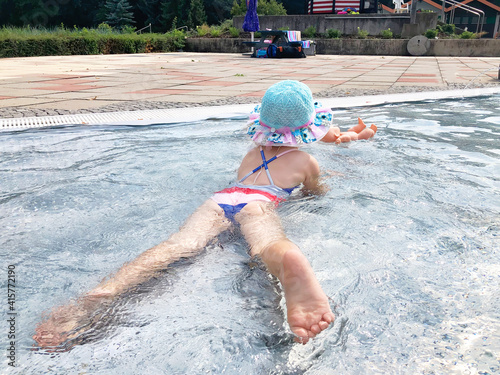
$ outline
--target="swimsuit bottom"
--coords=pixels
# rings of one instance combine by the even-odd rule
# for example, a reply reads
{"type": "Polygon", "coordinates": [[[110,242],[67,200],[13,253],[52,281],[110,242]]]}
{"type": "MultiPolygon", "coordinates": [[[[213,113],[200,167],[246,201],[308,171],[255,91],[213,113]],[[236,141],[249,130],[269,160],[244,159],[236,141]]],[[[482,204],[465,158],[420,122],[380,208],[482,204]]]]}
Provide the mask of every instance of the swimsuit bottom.
{"type": "Polygon", "coordinates": [[[291,194],[286,190],[282,189],[274,185],[257,186],[255,185],[246,185],[238,183],[230,187],[216,193],[210,198],[214,201],[223,209],[226,217],[230,220],[234,222],[235,215],[241,211],[248,203],[256,201],[271,202],[275,203],[276,205],[287,198],[291,194]]]}

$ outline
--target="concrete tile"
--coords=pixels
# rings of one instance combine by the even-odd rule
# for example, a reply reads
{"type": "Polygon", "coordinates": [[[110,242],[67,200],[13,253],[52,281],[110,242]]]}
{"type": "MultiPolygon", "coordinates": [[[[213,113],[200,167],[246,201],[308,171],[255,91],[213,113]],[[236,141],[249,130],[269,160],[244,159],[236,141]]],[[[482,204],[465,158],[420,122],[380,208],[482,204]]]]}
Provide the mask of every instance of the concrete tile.
{"type": "Polygon", "coordinates": [[[237,85],[240,83],[236,82],[231,82],[223,81],[212,80],[208,81],[204,81],[198,82],[197,81],[196,86],[200,87],[204,86],[211,87],[211,86],[218,87],[224,87],[237,85]]]}
{"type": "Polygon", "coordinates": [[[439,75],[440,74],[432,73],[427,74],[425,73],[417,73],[407,72],[401,75],[404,77],[438,77],[439,75]]]}
{"type": "Polygon", "coordinates": [[[134,91],[128,92],[125,94],[140,95],[158,95],[179,94],[192,94],[192,91],[197,91],[201,92],[202,90],[198,88],[191,87],[189,88],[181,89],[177,88],[167,89],[149,89],[138,91],[134,91]]]}
{"type": "Polygon", "coordinates": [[[336,79],[352,78],[364,75],[363,74],[363,72],[355,71],[346,71],[342,70],[334,73],[330,73],[327,75],[323,75],[324,78],[324,76],[328,76],[328,80],[329,79],[337,80],[336,79]]]}
{"type": "Polygon", "coordinates": [[[94,92],[85,91],[81,91],[79,92],[72,92],[54,93],[35,95],[31,96],[34,98],[44,99],[65,100],[79,99],[80,100],[90,100],[98,94],[94,92]]]}
{"type": "Polygon", "coordinates": [[[238,96],[256,97],[257,102],[270,85],[284,79],[297,79],[310,85],[313,92],[330,87],[348,90],[352,88],[385,90],[389,87],[411,86],[447,88],[447,84],[456,83],[481,82],[498,83],[496,67],[500,64],[500,58],[474,58],[394,56],[346,56],[324,55],[310,56],[306,59],[254,59],[238,54],[157,53],[153,54],[91,56],[56,56],[28,58],[0,59],[0,106],[13,103],[20,106],[42,105],[65,102],[72,108],[104,105],[111,102],[144,101],[168,101],[192,103],[202,103],[216,99],[238,96]]]}
{"type": "Polygon", "coordinates": [[[264,91],[260,91],[252,92],[244,94],[237,95],[235,96],[246,97],[251,97],[262,98],[264,96],[265,92],[265,89],[264,91]]]}
{"type": "Polygon", "coordinates": [[[47,103],[60,102],[60,100],[54,99],[27,98],[21,98],[18,97],[14,98],[9,98],[1,100],[0,101],[0,108],[11,107],[26,107],[30,108],[34,105],[42,103],[47,103]]]}
{"type": "Polygon", "coordinates": [[[307,85],[319,85],[334,86],[342,84],[348,81],[345,79],[340,80],[322,79],[314,80],[316,79],[306,79],[308,80],[303,80],[302,82],[307,85]]]}
{"type": "Polygon", "coordinates": [[[92,109],[101,107],[112,104],[118,103],[120,102],[107,101],[93,100],[95,101],[70,100],[62,101],[45,103],[35,104],[30,106],[30,109],[55,109],[75,111],[82,109],[92,109]]]}
{"type": "Polygon", "coordinates": [[[441,87],[444,89],[448,88],[447,87],[446,84],[442,83],[438,83],[418,82],[402,82],[398,81],[393,84],[393,87],[409,86],[413,86],[432,87],[441,87]]]}
{"type": "Polygon", "coordinates": [[[21,97],[27,97],[41,95],[45,95],[51,93],[59,93],[60,91],[53,90],[53,91],[48,90],[44,90],[25,88],[17,88],[2,86],[0,86],[0,95],[4,96],[21,97]]]}
{"type": "Polygon", "coordinates": [[[215,96],[198,96],[186,97],[186,95],[169,95],[165,96],[160,96],[154,99],[156,101],[161,102],[165,102],[188,103],[204,103],[227,98],[225,95],[219,96],[213,95],[215,96]]]}
{"type": "Polygon", "coordinates": [[[356,77],[349,80],[348,83],[357,82],[379,82],[384,84],[393,82],[397,81],[400,76],[398,75],[388,77],[388,76],[365,75],[364,75],[358,77],[356,77]]]}
{"type": "Polygon", "coordinates": [[[430,85],[428,86],[440,85],[442,84],[441,80],[433,78],[400,78],[396,81],[399,83],[420,83],[430,85]]]}
{"type": "MultiPolygon", "coordinates": [[[[203,103],[222,98],[219,96],[200,96],[178,95],[168,95],[166,96],[158,96],[154,98],[154,101],[168,102],[183,103],[203,103]]],[[[225,99],[225,96],[221,97],[225,99]]],[[[141,101],[140,99],[137,101],[141,101]]]]}
{"type": "Polygon", "coordinates": [[[357,88],[357,89],[361,88],[366,87],[370,89],[386,89],[390,88],[393,84],[382,84],[379,82],[352,82],[350,81],[337,87],[340,89],[357,88]]]}
{"type": "Polygon", "coordinates": [[[52,85],[35,87],[34,89],[39,90],[57,91],[64,92],[74,92],[88,90],[95,90],[101,88],[103,88],[103,86],[94,85],[66,84],[61,84],[59,85],[52,85]]]}

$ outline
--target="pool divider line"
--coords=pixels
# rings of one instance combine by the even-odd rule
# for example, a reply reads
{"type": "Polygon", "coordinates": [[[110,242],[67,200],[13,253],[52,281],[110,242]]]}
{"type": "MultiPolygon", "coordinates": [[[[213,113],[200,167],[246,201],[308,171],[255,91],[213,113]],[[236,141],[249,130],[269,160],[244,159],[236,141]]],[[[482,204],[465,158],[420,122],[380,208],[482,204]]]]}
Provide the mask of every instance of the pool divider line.
{"type": "MultiPolygon", "coordinates": [[[[50,116],[15,118],[0,119],[0,130],[7,131],[20,130],[28,128],[38,128],[77,125],[131,125],[144,126],[158,124],[167,124],[191,122],[211,119],[246,118],[256,103],[250,104],[231,105],[202,107],[192,107],[114,112],[112,112],[50,116]]],[[[493,95],[500,93],[500,86],[496,87],[442,91],[433,91],[350,97],[326,98],[317,98],[324,106],[336,109],[351,109],[357,107],[374,106],[393,103],[412,102],[431,100],[472,97],[493,95]]]]}

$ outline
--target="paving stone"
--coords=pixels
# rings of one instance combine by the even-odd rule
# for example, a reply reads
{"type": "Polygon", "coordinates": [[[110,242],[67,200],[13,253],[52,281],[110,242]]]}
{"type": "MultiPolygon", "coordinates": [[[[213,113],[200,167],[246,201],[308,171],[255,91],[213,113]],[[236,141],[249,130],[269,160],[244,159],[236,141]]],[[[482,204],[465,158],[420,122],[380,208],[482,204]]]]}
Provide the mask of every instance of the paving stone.
{"type": "Polygon", "coordinates": [[[58,56],[0,60],[0,118],[41,116],[124,111],[148,109],[160,109],[257,103],[271,84],[283,79],[296,79],[309,83],[315,97],[355,96],[499,86],[498,73],[500,58],[377,56],[351,56],[319,55],[302,59],[252,59],[238,54],[194,53],[169,54],[106,55],[102,56],[58,56]],[[72,90],[92,86],[92,90],[57,92],[52,93],[46,89],[56,85],[72,90]]]}

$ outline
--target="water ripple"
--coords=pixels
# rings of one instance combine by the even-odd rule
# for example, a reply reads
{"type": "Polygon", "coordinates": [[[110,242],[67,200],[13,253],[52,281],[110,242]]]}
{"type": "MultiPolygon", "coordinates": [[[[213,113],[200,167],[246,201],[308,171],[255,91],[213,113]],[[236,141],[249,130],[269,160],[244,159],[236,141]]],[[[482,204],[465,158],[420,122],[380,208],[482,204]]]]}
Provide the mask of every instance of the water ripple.
{"type": "Polygon", "coordinates": [[[146,249],[166,239],[213,192],[230,182],[248,145],[239,135],[245,121],[210,121],[203,123],[145,127],[76,127],[0,134],[0,224],[4,230],[0,239],[2,258],[19,268],[20,312],[24,322],[19,344],[24,373],[161,374],[365,374],[498,373],[496,353],[500,350],[499,321],[500,153],[498,96],[460,101],[435,101],[392,105],[337,112],[334,119],[342,128],[352,125],[358,116],[380,127],[375,139],[333,147],[322,143],[309,149],[325,169],[324,181],[330,190],[321,198],[295,196],[278,208],[287,234],[306,254],[331,302],[337,321],[306,345],[295,344],[285,318],[284,298],[278,283],[249,254],[238,228],[224,233],[195,258],[178,262],[99,312],[99,318],[67,346],[79,343],[70,351],[58,353],[31,350],[33,332],[43,313],[80,295],[146,249]]]}

